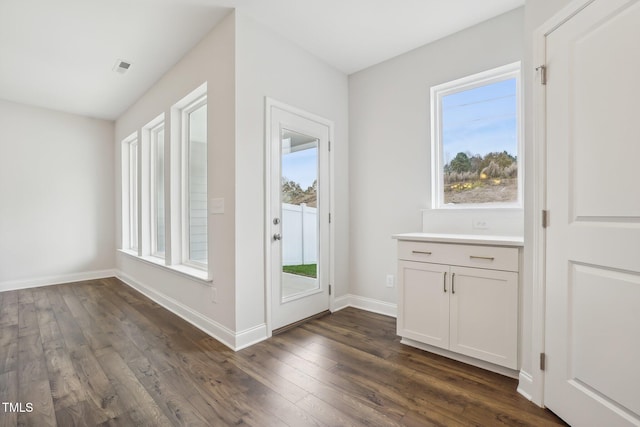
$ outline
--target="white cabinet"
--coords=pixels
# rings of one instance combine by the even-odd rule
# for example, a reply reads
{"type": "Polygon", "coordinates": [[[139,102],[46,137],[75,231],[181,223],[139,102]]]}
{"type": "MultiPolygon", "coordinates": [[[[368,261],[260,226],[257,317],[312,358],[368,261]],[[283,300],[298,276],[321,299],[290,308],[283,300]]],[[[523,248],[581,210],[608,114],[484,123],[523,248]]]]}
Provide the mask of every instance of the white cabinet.
{"type": "Polygon", "coordinates": [[[399,291],[397,328],[399,336],[513,369],[517,369],[518,327],[518,272],[519,248],[425,242],[400,241],[398,250],[399,258],[398,285],[399,291]]]}
{"type": "Polygon", "coordinates": [[[400,300],[398,306],[399,310],[397,323],[398,335],[442,348],[449,348],[449,294],[444,291],[446,276],[449,271],[449,267],[444,265],[406,261],[399,261],[398,279],[400,300]]]}

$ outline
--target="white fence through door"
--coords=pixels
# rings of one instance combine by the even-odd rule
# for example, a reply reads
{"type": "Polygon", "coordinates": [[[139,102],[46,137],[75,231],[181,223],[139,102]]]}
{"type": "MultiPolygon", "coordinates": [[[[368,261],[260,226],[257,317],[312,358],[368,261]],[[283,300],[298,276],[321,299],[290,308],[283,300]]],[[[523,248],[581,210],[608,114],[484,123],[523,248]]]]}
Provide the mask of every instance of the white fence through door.
{"type": "Polygon", "coordinates": [[[307,206],[303,203],[299,205],[295,205],[282,203],[282,255],[283,265],[292,265],[317,264],[318,235],[317,214],[317,208],[307,206]]]}

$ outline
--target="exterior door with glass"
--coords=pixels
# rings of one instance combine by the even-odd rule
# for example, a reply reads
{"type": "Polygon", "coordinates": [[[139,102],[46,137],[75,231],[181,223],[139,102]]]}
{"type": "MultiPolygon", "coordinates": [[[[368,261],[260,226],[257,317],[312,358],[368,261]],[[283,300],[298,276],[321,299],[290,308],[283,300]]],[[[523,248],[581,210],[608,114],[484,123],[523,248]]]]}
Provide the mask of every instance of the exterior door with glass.
{"type": "Polygon", "coordinates": [[[277,329],[327,310],[329,306],[329,147],[330,125],[325,121],[305,112],[269,101],[267,106],[270,118],[268,137],[270,180],[270,195],[268,203],[268,235],[271,294],[271,330],[277,329]]]}

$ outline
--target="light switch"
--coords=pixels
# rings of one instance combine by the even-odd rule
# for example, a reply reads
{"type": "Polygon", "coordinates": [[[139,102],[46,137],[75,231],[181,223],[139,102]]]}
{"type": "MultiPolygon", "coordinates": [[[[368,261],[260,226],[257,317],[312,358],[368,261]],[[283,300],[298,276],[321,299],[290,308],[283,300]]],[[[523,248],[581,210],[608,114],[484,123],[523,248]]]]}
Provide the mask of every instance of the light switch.
{"type": "Polygon", "coordinates": [[[209,213],[213,215],[216,214],[224,214],[225,206],[224,202],[224,198],[210,198],[209,201],[209,213]]]}

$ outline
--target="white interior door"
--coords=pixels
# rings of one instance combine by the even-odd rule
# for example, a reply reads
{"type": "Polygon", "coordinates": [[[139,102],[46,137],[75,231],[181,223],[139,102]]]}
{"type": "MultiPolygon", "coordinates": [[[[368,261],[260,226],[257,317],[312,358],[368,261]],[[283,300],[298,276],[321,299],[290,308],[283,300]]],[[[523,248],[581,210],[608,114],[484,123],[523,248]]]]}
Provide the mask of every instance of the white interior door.
{"type": "Polygon", "coordinates": [[[595,0],[546,36],[546,48],[548,75],[546,103],[547,137],[547,205],[550,215],[546,249],[546,320],[545,351],[547,355],[544,397],[544,404],[571,424],[577,426],[640,426],[640,176],[640,2],[625,0],[595,0]]]}
{"type": "Polygon", "coordinates": [[[330,126],[321,122],[304,112],[281,105],[268,105],[270,113],[269,148],[270,165],[269,236],[270,243],[271,309],[271,326],[272,330],[288,325],[327,310],[329,306],[329,144],[330,126]]]}

